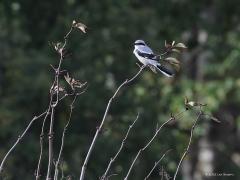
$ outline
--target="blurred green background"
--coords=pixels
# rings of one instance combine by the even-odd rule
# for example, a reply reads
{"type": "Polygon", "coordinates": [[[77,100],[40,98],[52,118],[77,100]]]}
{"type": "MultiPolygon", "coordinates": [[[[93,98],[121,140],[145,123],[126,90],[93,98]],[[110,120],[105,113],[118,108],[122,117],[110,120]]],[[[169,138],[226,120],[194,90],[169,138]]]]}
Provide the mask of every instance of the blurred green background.
{"type": "MultiPolygon", "coordinates": [[[[146,69],[130,86],[122,89],[117,99],[112,105],[106,123],[88,164],[86,179],[92,180],[97,179],[102,175],[110,159],[118,149],[128,127],[140,111],[140,119],[130,134],[122,153],[114,164],[110,174],[119,174],[110,179],[122,179],[126,174],[132,160],[139,149],[145,144],[155,131],[156,125],[162,123],[168,119],[171,112],[176,113],[184,109],[184,97],[208,104],[206,110],[221,120],[221,124],[214,123],[208,119],[202,119],[196,130],[190,151],[183,164],[177,179],[190,180],[240,179],[240,79],[239,75],[240,57],[240,0],[206,0],[199,1],[181,0],[124,0],[118,1],[104,0],[100,1],[88,0],[54,0],[50,1],[36,0],[1,0],[0,5],[0,137],[0,160],[27,125],[33,116],[42,112],[47,108],[48,102],[49,90],[54,74],[49,64],[57,65],[58,61],[58,56],[48,42],[61,41],[71,25],[73,18],[84,23],[89,27],[88,33],[84,34],[76,30],[70,36],[68,48],[73,55],[65,61],[63,67],[69,70],[75,78],[88,82],[88,91],[79,97],[76,103],[71,124],[66,135],[66,140],[63,155],[63,169],[64,175],[75,179],[79,178],[81,166],[96,129],[103,115],[107,102],[120,83],[138,71],[137,61],[133,54],[133,42],[137,39],[144,39],[156,52],[160,52],[164,45],[164,40],[171,41],[183,42],[190,48],[179,57],[182,64],[181,69],[174,79],[165,78],[162,74],[155,74],[146,69]],[[233,176],[206,176],[207,172],[233,174],[233,176]]],[[[177,164],[188,142],[190,129],[195,117],[194,113],[188,113],[178,122],[170,125],[163,129],[152,145],[140,156],[131,174],[130,179],[135,180],[143,179],[154,164],[166,150],[172,148],[172,152],[163,160],[162,165],[172,178],[177,164]]],[[[38,120],[9,157],[5,165],[4,174],[0,178],[7,180],[25,180],[34,179],[34,173],[37,167],[39,151],[39,135],[41,131],[42,120],[38,120]]],[[[55,160],[60,147],[61,134],[68,115],[70,98],[57,108],[57,117],[54,127],[54,140],[55,160]]],[[[43,180],[46,174],[48,143],[45,137],[44,146],[44,162],[42,172],[43,180]]],[[[160,179],[159,166],[150,178],[154,180],[160,179]]]]}

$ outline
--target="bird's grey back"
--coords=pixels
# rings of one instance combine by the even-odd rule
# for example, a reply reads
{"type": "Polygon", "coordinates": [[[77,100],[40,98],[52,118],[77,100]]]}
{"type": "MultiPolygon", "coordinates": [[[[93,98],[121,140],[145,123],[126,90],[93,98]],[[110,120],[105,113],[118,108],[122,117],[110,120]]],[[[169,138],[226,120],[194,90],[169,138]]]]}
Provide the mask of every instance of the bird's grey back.
{"type": "Polygon", "coordinates": [[[138,48],[137,49],[143,53],[149,54],[153,54],[153,51],[151,50],[152,49],[147,46],[147,45],[145,46],[138,46],[138,48]]]}

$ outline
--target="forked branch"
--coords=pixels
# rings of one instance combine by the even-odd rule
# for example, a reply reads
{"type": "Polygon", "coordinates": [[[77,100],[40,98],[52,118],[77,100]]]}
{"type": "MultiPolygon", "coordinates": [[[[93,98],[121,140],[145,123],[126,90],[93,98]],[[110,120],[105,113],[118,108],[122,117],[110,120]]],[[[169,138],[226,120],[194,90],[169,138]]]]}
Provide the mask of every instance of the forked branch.
{"type": "Polygon", "coordinates": [[[138,119],[139,117],[139,112],[136,118],[132,124],[130,125],[124,138],[123,139],[120,147],[114,156],[114,157],[111,158],[107,167],[107,169],[106,169],[104,174],[101,178],[101,180],[105,180],[107,176],[107,174],[109,171],[113,162],[116,160],[120,153],[126,141],[131,130],[138,119]]]}
{"type": "Polygon", "coordinates": [[[66,132],[71,120],[73,110],[75,101],[76,101],[78,95],[77,93],[74,97],[72,102],[70,106],[70,111],[68,120],[65,126],[62,134],[62,138],[61,145],[57,160],[55,164],[54,180],[57,180],[58,178],[58,171],[60,160],[62,153],[64,145],[65,140],[65,136],[66,132]]]}
{"type": "Polygon", "coordinates": [[[130,79],[126,79],[117,89],[114,94],[110,99],[108,102],[107,106],[105,110],[105,112],[100,125],[97,129],[93,139],[86,156],[83,164],[81,169],[80,180],[83,180],[85,175],[86,168],[91,154],[94,147],[99,134],[103,126],[108,113],[110,107],[112,102],[122,87],[128,84],[137,78],[138,76],[143,70],[146,66],[142,65],[144,66],[141,66],[138,72],[130,79]]]}
{"type": "Polygon", "coordinates": [[[177,119],[182,113],[186,111],[186,110],[179,112],[176,116],[172,117],[166,121],[158,128],[156,130],[155,134],[153,136],[147,143],[144,147],[140,149],[132,162],[129,169],[128,170],[127,174],[124,179],[125,180],[127,180],[131,172],[133,167],[136,162],[136,161],[142,152],[149,147],[159,133],[162,128],[167,124],[172,121],[177,119]]]}
{"type": "Polygon", "coordinates": [[[162,160],[172,149],[167,150],[164,154],[163,154],[159,160],[155,162],[153,167],[148,174],[144,179],[145,180],[147,180],[151,175],[154,170],[162,160]]]}

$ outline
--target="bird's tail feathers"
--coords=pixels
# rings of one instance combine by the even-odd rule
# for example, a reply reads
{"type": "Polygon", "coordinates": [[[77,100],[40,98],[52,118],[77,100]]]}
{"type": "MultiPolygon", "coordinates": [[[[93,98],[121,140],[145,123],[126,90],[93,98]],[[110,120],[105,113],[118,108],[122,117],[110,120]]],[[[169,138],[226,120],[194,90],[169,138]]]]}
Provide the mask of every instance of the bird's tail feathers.
{"type": "Polygon", "coordinates": [[[174,75],[174,73],[173,72],[162,65],[160,64],[159,64],[155,66],[157,67],[156,68],[162,73],[166,76],[169,77],[173,77],[174,75]]]}

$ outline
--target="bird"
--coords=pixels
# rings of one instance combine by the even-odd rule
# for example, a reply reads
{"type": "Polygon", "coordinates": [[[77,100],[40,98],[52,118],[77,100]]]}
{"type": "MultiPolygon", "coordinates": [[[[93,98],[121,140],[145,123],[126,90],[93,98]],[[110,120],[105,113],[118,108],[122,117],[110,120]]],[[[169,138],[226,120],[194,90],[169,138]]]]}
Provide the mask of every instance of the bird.
{"type": "Polygon", "coordinates": [[[173,77],[174,75],[174,73],[170,70],[168,69],[158,62],[159,58],[159,56],[153,53],[152,49],[142,40],[136,40],[134,43],[134,47],[133,53],[142,64],[146,66],[149,66],[153,72],[157,72],[155,71],[157,70],[163,74],[168,77],[173,77]]]}

